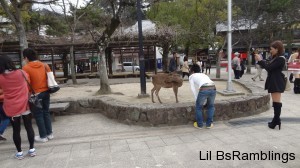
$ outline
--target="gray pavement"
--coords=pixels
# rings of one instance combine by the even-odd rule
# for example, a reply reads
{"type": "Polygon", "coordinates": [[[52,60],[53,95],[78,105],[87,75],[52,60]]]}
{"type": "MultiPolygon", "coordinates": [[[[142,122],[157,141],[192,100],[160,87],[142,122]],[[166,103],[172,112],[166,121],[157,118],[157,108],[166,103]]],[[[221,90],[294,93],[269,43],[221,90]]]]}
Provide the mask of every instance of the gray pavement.
{"type": "MultiPolygon", "coordinates": [[[[173,126],[145,127],[133,125],[125,125],[109,119],[99,114],[83,114],[68,116],[58,116],[53,124],[54,134],[55,138],[46,143],[36,143],[37,156],[33,158],[26,157],[22,160],[14,159],[15,148],[12,139],[12,129],[10,126],[4,134],[9,139],[5,142],[0,143],[0,162],[1,168],[24,167],[42,167],[71,168],[75,167],[104,168],[175,168],[220,167],[268,167],[272,168],[283,167],[300,167],[300,130],[299,95],[296,95],[291,91],[284,93],[282,99],[283,104],[282,113],[282,127],[280,131],[277,129],[272,130],[267,127],[267,123],[273,115],[272,108],[266,112],[258,115],[247,117],[234,119],[227,121],[216,121],[213,129],[196,129],[191,125],[173,126]],[[263,158],[258,158],[250,153],[259,153],[263,158]],[[222,153],[227,153],[226,160],[222,153]],[[236,155],[240,152],[240,156],[231,157],[236,155]]],[[[251,78],[254,74],[245,74],[241,80],[247,81],[251,82],[259,87],[263,87],[264,82],[258,81],[254,83],[251,78]]],[[[139,82],[138,78],[134,79],[112,79],[110,83],[129,82],[139,82]]],[[[28,143],[26,139],[25,129],[22,127],[23,148],[24,152],[28,150],[28,143]]],[[[98,79],[92,79],[87,82],[97,84],[98,79]]],[[[222,78],[227,78],[223,68],[222,73],[222,78]]],[[[211,77],[215,77],[213,68],[211,77]]],[[[36,124],[33,125],[37,134],[36,124]]],[[[264,70],[264,78],[267,77],[264,70]]]]}

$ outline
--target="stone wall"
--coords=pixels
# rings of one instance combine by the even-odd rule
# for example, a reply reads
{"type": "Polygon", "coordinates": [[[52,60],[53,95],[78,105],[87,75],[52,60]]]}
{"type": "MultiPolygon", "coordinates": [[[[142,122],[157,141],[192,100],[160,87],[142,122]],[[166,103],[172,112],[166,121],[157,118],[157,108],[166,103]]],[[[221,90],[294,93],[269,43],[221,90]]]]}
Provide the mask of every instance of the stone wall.
{"type": "MultiPolygon", "coordinates": [[[[179,125],[188,123],[195,120],[195,110],[194,103],[185,103],[163,104],[131,104],[119,101],[107,96],[104,96],[99,98],[71,101],[70,104],[70,108],[61,114],[95,113],[101,113],[109,118],[114,119],[127,124],[134,124],[149,125],[153,126],[165,124],[170,125],[179,125]]],[[[238,83],[249,89],[250,93],[246,95],[219,101],[215,100],[215,113],[214,120],[226,120],[239,117],[249,116],[263,112],[269,109],[270,96],[261,88],[253,86],[247,86],[249,83],[238,83]]]]}

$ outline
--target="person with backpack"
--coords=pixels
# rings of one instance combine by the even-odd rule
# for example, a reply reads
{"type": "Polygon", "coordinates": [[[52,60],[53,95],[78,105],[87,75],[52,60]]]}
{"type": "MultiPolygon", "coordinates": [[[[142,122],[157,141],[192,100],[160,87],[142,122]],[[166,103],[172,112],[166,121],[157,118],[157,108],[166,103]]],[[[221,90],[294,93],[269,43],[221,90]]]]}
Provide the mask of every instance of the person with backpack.
{"type": "Polygon", "coordinates": [[[235,78],[233,79],[240,79],[240,73],[241,69],[239,55],[241,54],[237,52],[235,52],[234,55],[235,56],[232,60],[232,69],[234,70],[234,74],[235,78]]]}

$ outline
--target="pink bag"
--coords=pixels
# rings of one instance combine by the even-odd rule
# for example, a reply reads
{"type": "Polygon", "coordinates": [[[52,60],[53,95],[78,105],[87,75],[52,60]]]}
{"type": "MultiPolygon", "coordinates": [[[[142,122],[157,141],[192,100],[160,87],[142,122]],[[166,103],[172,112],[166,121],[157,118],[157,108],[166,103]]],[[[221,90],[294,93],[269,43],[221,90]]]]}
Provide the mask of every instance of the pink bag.
{"type": "Polygon", "coordinates": [[[299,70],[300,72],[300,54],[298,54],[297,59],[294,59],[293,62],[288,63],[288,70],[292,71],[293,70],[299,70]]]}

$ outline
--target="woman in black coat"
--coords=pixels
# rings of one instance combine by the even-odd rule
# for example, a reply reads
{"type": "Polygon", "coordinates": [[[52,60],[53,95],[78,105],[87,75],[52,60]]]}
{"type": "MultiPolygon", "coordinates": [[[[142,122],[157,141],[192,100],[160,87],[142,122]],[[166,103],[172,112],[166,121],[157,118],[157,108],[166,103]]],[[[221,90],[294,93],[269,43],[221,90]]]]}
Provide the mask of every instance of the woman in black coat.
{"type": "Polygon", "coordinates": [[[268,127],[272,129],[273,129],[278,125],[280,131],[281,125],[281,119],[280,121],[281,109],[282,105],[281,100],[281,93],[283,93],[285,89],[285,77],[283,73],[282,72],[286,62],[284,55],[284,49],[283,45],[281,41],[275,41],[271,44],[270,51],[270,52],[272,56],[272,60],[268,63],[267,63],[263,60],[261,58],[258,54],[255,54],[255,58],[259,65],[263,68],[268,72],[268,74],[265,85],[265,90],[268,90],[268,93],[271,93],[271,95],[273,103],[274,112],[274,116],[271,122],[268,123],[268,127]]]}

